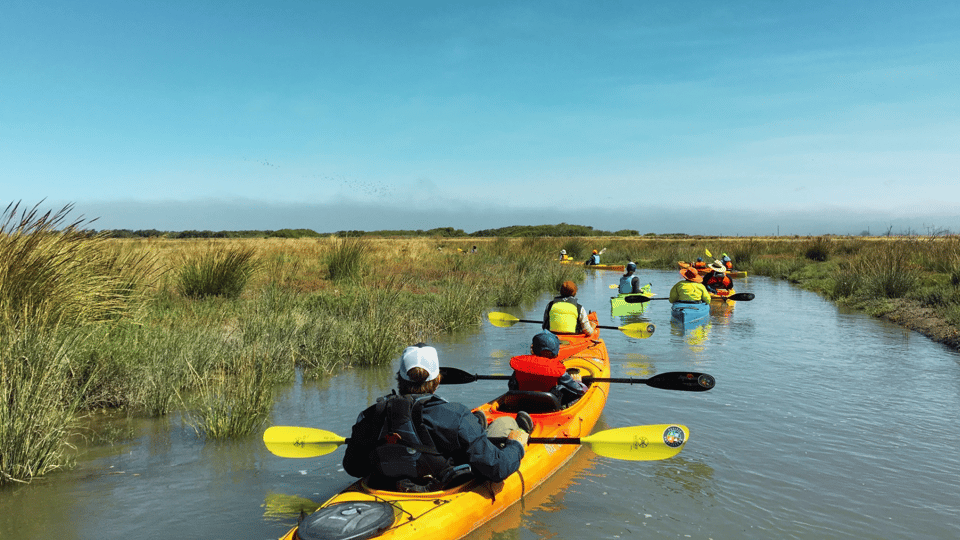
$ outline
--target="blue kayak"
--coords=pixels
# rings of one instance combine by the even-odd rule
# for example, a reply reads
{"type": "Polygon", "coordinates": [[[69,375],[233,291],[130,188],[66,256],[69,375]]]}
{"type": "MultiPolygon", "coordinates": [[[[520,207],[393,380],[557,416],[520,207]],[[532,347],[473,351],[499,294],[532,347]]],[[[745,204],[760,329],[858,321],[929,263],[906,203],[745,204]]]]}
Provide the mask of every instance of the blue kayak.
{"type": "Polygon", "coordinates": [[[683,325],[687,325],[696,324],[702,322],[708,318],[710,314],[710,304],[704,303],[673,303],[671,309],[671,315],[673,320],[683,325]]]}

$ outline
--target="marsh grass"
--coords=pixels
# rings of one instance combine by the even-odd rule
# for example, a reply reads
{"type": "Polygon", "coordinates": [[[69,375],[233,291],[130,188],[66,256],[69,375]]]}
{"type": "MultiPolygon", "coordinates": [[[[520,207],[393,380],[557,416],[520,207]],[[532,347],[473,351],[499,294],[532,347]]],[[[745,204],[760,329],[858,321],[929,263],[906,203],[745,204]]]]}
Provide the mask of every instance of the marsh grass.
{"type": "Polygon", "coordinates": [[[575,261],[582,262],[586,260],[589,253],[591,253],[593,248],[589,247],[588,240],[581,238],[570,238],[564,240],[560,249],[565,250],[568,257],[572,258],[575,261]]]}
{"type": "Polygon", "coordinates": [[[461,331],[478,325],[481,321],[480,313],[487,307],[486,296],[482,288],[476,283],[465,283],[458,287],[451,287],[443,289],[435,295],[435,301],[425,308],[421,316],[424,321],[436,321],[436,333],[442,333],[461,331]]]}
{"type": "Polygon", "coordinates": [[[326,258],[326,262],[328,270],[328,277],[332,282],[359,281],[363,276],[363,272],[369,247],[366,241],[356,237],[346,237],[333,240],[333,246],[326,258]]]}
{"type": "Polygon", "coordinates": [[[912,291],[917,287],[920,278],[919,269],[914,265],[910,263],[910,254],[902,250],[894,249],[876,251],[870,256],[859,257],[853,265],[854,270],[862,275],[862,292],[867,295],[883,298],[902,298],[912,291]]]}
{"type": "Polygon", "coordinates": [[[258,263],[255,257],[256,253],[253,248],[240,246],[219,249],[214,243],[207,251],[188,257],[184,260],[179,272],[177,285],[180,293],[189,298],[201,299],[213,296],[220,296],[228,298],[238,298],[253,274],[258,269],[258,263]]]}
{"type": "Polygon", "coordinates": [[[6,209],[0,231],[0,324],[15,326],[76,325],[115,319],[125,314],[138,300],[137,295],[140,285],[157,274],[150,254],[126,256],[109,247],[107,238],[83,230],[84,220],[67,221],[70,205],[57,212],[38,213],[37,207],[20,213],[18,205],[11,204],[6,209]]]}
{"type": "Polygon", "coordinates": [[[222,439],[249,435],[262,426],[271,408],[273,382],[265,361],[254,356],[243,356],[234,360],[225,361],[210,367],[209,372],[203,373],[190,366],[196,382],[194,394],[183,401],[186,411],[185,422],[194,428],[199,436],[209,439],[222,439]]]}
{"type": "MultiPolygon", "coordinates": [[[[482,325],[482,313],[494,305],[525,305],[546,291],[555,294],[563,280],[583,281],[583,266],[557,264],[555,255],[563,245],[581,261],[593,247],[609,247],[602,261],[616,264],[635,259],[641,266],[676,270],[676,262],[710,251],[731,254],[736,268],[791,281],[838,299],[908,293],[955,320],[960,319],[959,277],[955,242],[948,237],[925,243],[831,238],[833,252],[825,263],[806,258],[802,244],[813,239],[623,239],[549,238],[455,240],[434,238],[384,239],[287,239],[191,241],[156,240],[111,240],[36,226],[27,220],[20,238],[8,218],[0,243],[7,246],[53,246],[71,240],[50,253],[64,254],[64,264],[51,271],[40,263],[33,273],[3,270],[0,290],[48,291],[19,304],[7,293],[0,333],[4,378],[0,403],[4,429],[17,418],[17,434],[7,430],[0,440],[5,478],[26,478],[66,465],[62,435],[70,431],[76,411],[96,407],[120,408],[130,415],[158,416],[182,410],[203,439],[239,436],[257,429],[270,402],[269,391],[278,383],[292,381],[296,372],[317,379],[350,366],[391,364],[405,345],[482,325]],[[138,268],[180,268],[185,260],[199,261],[210,251],[256,254],[265,271],[251,272],[240,294],[187,296],[179,289],[179,272],[156,273],[145,281],[137,280],[138,268]],[[108,276],[106,293],[68,295],[48,277],[70,267],[82,274],[108,276]],[[41,419],[19,399],[21,386],[50,397],[41,419]],[[110,300],[100,308],[62,307],[74,297],[110,300]],[[42,371],[23,371],[14,358],[44,359],[42,371]],[[28,431],[54,437],[35,444],[15,442],[28,431]],[[22,457],[27,444],[50,451],[45,459],[22,457]],[[32,341],[18,331],[27,320],[37,329],[32,341]],[[456,246],[467,250],[476,242],[480,254],[457,253],[456,246]],[[922,280],[922,288],[910,284],[911,271],[922,280]],[[98,261],[91,269],[79,262],[98,261]]],[[[37,253],[41,250],[10,251],[6,253],[37,253]]]]}
{"type": "Polygon", "coordinates": [[[801,247],[804,257],[812,261],[823,262],[829,259],[833,246],[830,238],[825,236],[820,236],[804,243],[801,247]]]}
{"type": "Polygon", "coordinates": [[[0,326],[0,485],[13,482],[26,482],[55,470],[69,466],[71,458],[67,451],[67,440],[74,425],[75,416],[81,405],[76,393],[72,391],[69,355],[77,339],[82,339],[77,333],[55,328],[24,332],[15,330],[7,326],[0,326]]]}
{"type": "Polygon", "coordinates": [[[835,273],[833,281],[826,286],[824,290],[829,299],[836,300],[851,298],[862,289],[862,276],[856,272],[851,270],[851,265],[847,262],[838,267],[835,273]]]}

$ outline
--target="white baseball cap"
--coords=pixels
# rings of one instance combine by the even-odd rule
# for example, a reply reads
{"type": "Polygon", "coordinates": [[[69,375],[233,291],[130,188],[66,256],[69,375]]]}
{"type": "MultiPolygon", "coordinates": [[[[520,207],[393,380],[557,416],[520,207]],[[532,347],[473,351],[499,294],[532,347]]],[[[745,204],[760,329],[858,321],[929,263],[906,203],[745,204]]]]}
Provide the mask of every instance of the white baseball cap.
{"type": "Polygon", "coordinates": [[[419,343],[405,349],[401,356],[398,374],[402,379],[412,382],[407,373],[411,368],[420,367],[424,369],[428,372],[428,377],[426,381],[434,380],[439,374],[439,361],[436,349],[423,343],[419,343]]]}

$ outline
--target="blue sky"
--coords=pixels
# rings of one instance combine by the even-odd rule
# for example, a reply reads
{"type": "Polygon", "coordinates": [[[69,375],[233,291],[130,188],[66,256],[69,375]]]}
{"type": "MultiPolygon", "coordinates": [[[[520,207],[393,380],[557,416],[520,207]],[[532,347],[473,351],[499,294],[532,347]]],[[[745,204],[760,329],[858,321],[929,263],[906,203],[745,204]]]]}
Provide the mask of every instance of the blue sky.
{"type": "Polygon", "coordinates": [[[893,1],[486,2],[180,1],[55,2],[6,0],[0,17],[0,201],[55,208],[73,202],[75,217],[97,218],[94,228],[213,230],[308,228],[321,231],[460,227],[468,232],[518,224],[575,223],[603,229],[663,233],[758,235],[960,230],[960,3],[893,1]]]}

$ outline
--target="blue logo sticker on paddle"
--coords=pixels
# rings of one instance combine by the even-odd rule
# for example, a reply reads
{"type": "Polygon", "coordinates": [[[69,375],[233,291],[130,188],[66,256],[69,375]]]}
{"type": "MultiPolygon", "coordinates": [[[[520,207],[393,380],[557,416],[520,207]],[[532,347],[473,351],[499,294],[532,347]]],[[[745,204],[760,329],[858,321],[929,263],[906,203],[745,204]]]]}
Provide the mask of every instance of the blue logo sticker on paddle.
{"type": "Polygon", "coordinates": [[[685,435],[683,429],[677,426],[670,426],[663,431],[663,440],[666,445],[672,448],[677,448],[683,445],[685,441],[685,435]]]}

